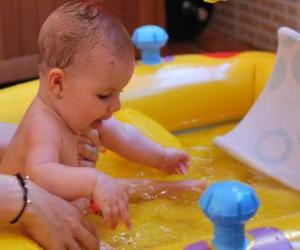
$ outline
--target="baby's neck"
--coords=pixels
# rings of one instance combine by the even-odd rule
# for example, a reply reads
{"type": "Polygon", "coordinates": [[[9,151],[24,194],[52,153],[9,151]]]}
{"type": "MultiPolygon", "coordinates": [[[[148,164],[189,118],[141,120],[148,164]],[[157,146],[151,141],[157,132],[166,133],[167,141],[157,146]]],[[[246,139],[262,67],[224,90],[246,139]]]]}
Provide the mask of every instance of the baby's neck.
{"type": "Polygon", "coordinates": [[[37,94],[36,99],[37,104],[41,107],[47,112],[48,112],[58,120],[59,120],[64,127],[74,134],[78,135],[79,134],[74,131],[73,131],[59,111],[59,109],[58,100],[54,100],[57,99],[50,96],[52,95],[46,90],[44,90],[41,86],[37,94]]]}
{"type": "Polygon", "coordinates": [[[54,100],[55,98],[54,99],[41,81],[40,85],[36,98],[46,110],[50,111],[53,115],[60,117],[57,106],[56,100],[54,100]]]}

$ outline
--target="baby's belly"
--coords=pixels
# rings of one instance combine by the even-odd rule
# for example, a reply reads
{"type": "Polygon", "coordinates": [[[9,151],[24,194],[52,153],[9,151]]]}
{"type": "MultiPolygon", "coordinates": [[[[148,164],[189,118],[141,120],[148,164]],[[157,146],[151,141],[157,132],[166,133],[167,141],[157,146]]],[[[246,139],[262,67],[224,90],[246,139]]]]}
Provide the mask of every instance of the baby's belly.
{"type": "Polygon", "coordinates": [[[62,164],[69,166],[76,167],[78,166],[78,150],[77,146],[78,142],[78,136],[71,133],[69,132],[71,131],[65,131],[63,139],[63,142],[60,149],[60,154],[59,163],[62,164]]]}
{"type": "Polygon", "coordinates": [[[78,158],[77,147],[76,149],[73,145],[72,147],[64,148],[61,152],[60,157],[60,161],[59,163],[69,166],[76,167],[78,166],[78,158]]]}

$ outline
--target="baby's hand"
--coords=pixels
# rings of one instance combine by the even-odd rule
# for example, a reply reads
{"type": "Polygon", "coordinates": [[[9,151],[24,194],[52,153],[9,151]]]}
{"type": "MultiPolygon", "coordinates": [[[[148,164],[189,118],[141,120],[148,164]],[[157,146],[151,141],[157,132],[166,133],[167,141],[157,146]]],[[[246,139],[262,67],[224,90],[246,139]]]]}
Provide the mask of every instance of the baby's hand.
{"type": "Polygon", "coordinates": [[[96,203],[101,210],[104,218],[104,222],[111,222],[111,227],[116,228],[119,218],[122,219],[127,228],[131,228],[131,223],[128,208],[128,194],[126,189],[114,179],[108,176],[100,173],[97,177],[92,196],[92,198],[96,203]]]}
{"type": "Polygon", "coordinates": [[[162,162],[159,164],[158,169],[169,174],[185,174],[187,171],[189,164],[189,160],[190,160],[189,156],[186,152],[173,148],[165,148],[164,156],[162,162]]]}

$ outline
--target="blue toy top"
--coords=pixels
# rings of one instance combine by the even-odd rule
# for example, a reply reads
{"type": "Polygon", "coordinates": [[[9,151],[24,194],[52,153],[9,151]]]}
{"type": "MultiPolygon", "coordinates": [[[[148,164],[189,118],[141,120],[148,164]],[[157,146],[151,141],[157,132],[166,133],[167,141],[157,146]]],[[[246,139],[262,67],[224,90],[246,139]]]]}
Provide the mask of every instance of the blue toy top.
{"type": "Polygon", "coordinates": [[[159,64],[161,61],[160,53],[160,49],[166,44],[168,39],[168,35],[164,29],[158,26],[152,25],[147,25],[139,27],[135,30],[132,36],[132,39],[136,47],[141,50],[142,63],[151,65],[155,64],[159,64]]]}
{"type": "Polygon", "coordinates": [[[242,250],[246,248],[247,241],[245,236],[244,227],[244,223],[252,217],[256,212],[259,206],[259,201],[255,192],[251,187],[242,183],[235,181],[226,181],[224,182],[216,183],[210,186],[203,194],[199,200],[199,204],[208,218],[214,223],[215,233],[213,243],[214,247],[218,250],[242,250]]]}
{"type": "Polygon", "coordinates": [[[259,205],[259,202],[255,192],[251,187],[236,181],[227,181],[213,184],[205,191],[201,197],[200,201],[200,205],[207,216],[213,221],[217,221],[219,220],[223,222],[229,220],[230,222],[241,223],[249,219],[255,214],[257,209],[259,205]]]}

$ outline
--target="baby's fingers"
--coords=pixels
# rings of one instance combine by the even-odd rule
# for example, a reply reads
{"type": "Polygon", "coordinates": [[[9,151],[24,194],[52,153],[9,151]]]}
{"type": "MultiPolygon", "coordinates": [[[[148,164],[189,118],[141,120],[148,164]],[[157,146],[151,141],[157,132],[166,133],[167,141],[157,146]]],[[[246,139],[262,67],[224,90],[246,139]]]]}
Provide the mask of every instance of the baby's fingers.
{"type": "Polygon", "coordinates": [[[171,174],[176,174],[176,175],[180,174],[184,174],[186,173],[186,169],[185,164],[184,165],[181,161],[177,161],[177,162],[173,164],[168,166],[165,170],[166,173],[171,174]]]}
{"type": "Polygon", "coordinates": [[[185,153],[181,156],[180,161],[181,162],[187,166],[188,168],[190,161],[190,157],[187,153],[183,152],[185,153]]]}
{"type": "Polygon", "coordinates": [[[108,204],[103,202],[101,206],[101,210],[103,215],[103,222],[105,223],[109,223],[107,222],[112,221],[112,213],[111,208],[108,204]]]}
{"type": "Polygon", "coordinates": [[[113,204],[111,204],[107,206],[102,206],[103,220],[104,218],[103,222],[107,224],[110,223],[111,228],[114,229],[115,229],[118,223],[118,222],[120,215],[119,209],[117,203],[113,204]]]}
{"type": "Polygon", "coordinates": [[[111,228],[114,229],[115,229],[118,223],[120,212],[119,214],[119,210],[117,204],[116,204],[112,206],[111,209],[112,213],[111,218],[111,228]]]}
{"type": "Polygon", "coordinates": [[[128,229],[131,229],[131,225],[132,226],[130,217],[129,213],[128,204],[126,202],[122,201],[121,200],[118,204],[119,212],[122,219],[122,220],[128,229]]]}
{"type": "Polygon", "coordinates": [[[185,164],[181,163],[179,163],[179,172],[184,175],[185,173],[186,175],[187,170],[187,166],[185,164]]]}

